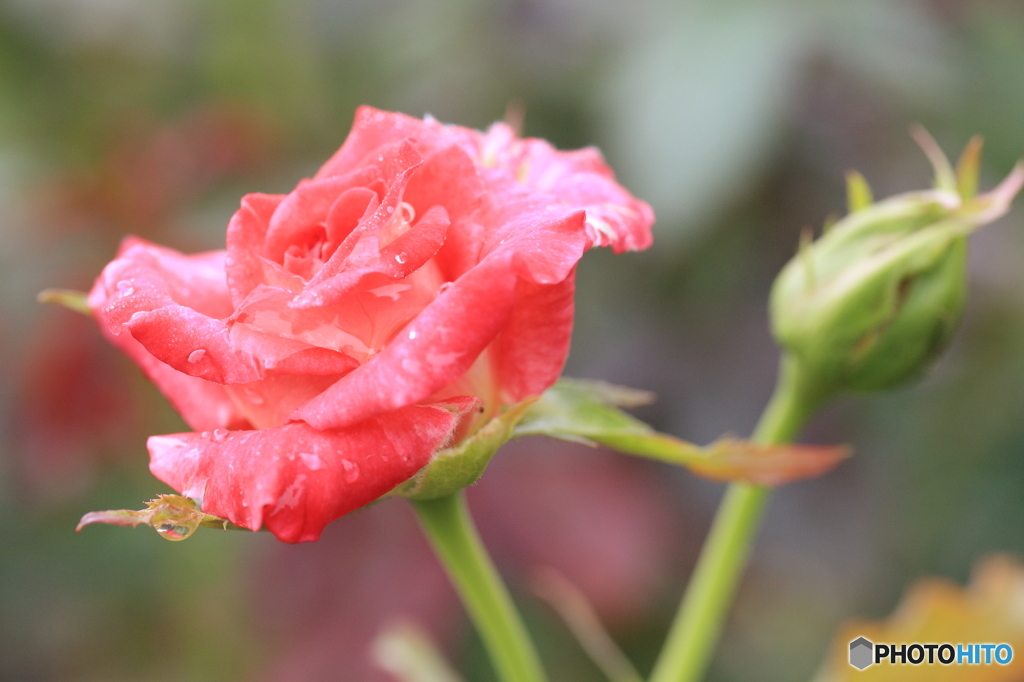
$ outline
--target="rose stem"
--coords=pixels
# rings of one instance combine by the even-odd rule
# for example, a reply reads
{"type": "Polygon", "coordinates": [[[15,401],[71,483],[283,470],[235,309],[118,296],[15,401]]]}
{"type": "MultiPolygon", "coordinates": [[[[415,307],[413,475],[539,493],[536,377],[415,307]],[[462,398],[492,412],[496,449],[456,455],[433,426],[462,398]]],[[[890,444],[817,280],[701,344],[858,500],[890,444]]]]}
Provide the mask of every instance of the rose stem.
{"type": "MultiPolygon", "coordinates": [[[[745,565],[752,543],[771,492],[769,488],[744,482],[733,482],[728,487],[712,525],[699,559],[649,682],[695,682],[701,679],[712,655],[745,565]]],[[[752,441],[762,444],[779,444],[791,441],[824,398],[813,386],[804,380],[794,362],[784,356],[775,391],[752,436],[752,441]]]]}
{"type": "Polygon", "coordinates": [[[504,682],[543,682],[546,678],[535,650],[508,592],[483,546],[469,513],[462,490],[451,495],[429,501],[412,501],[419,519],[436,553],[443,563],[463,602],[481,636],[499,678],[504,682]]]}

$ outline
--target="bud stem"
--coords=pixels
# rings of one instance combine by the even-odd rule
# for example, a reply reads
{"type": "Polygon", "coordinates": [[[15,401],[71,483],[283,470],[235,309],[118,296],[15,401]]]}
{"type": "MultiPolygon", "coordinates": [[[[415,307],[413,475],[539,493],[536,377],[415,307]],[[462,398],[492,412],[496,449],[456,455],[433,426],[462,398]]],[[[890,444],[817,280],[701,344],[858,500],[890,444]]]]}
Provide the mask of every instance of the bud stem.
{"type": "Polygon", "coordinates": [[[437,555],[444,565],[483,641],[499,679],[503,682],[545,682],[546,678],[533,645],[507,590],[482,544],[467,507],[463,491],[459,490],[451,495],[431,500],[412,500],[413,505],[421,524],[437,555]]]}
{"type": "MultiPolygon", "coordinates": [[[[649,682],[695,682],[702,678],[712,655],[747,560],[751,546],[770,495],[771,489],[743,482],[734,482],[728,487],[649,682]]],[[[826,397],[806,377],[793,357],[783,356],[775,391],[752,436],[754,442],[767,445],[789,442],[797,435],[806,421],[826,397]]]]}

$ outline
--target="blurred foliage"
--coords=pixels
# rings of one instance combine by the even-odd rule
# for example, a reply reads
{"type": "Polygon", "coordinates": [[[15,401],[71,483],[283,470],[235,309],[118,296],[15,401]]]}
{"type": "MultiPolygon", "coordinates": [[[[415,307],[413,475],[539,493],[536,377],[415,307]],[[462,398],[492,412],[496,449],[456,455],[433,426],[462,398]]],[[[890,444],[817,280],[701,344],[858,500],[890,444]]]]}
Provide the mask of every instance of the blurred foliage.
{"type": "MultiPolygon", "coordinates": [[[[0,10],[0,450],[0,680],[115,680],[388,679],[370,659],[369,644],[394,614],[417,617],[469,680],[490,679],[479,648],[402,505],[392,499],[342,520],[315,546],[285,547],[264,534],[202,532],[187,544],[112,528],[72,529],[85,510],[126,507],[165,491],[145,470],[145,437],[184,428],[153,388],[78,315],[34,301],[47,286],[85,290],[127,232],[187,251],[222,247],[225,224],[245,191],[286,191],[337,148],[361,102],[482,128],[518,105],[525,110],[525,131],[566,147],[598,144],[627,186],[652,203],[659,216],[654,250],[638,255],[589,254],[580,269],[577,325],[568,373],[653,390],[660,400],[637,413],[658,429],[698,443],[751,428],[772,387],[777,357],[768,333],[765,302],[773,276],[795,251],[800,230],[843,208],[845,171],[861,170],[880,197],[924,185],[929,173],[905,129],[917,120],[947,149],[959,148],[974,132],[987,138],[982,187],[1005,175],[1024,149],[1024,6],[995,0],[703,1],[457,0],[291,0],[1,0],[0,10]]],[[[962,328],[936,371],[919,385],[877,399],[844,401],[826,410],[805,435],[808,442],[849,442],[858,454],[827,477],[783,488],[775,500],[710,679],[775,681],[810,678],[825,654],[830,633],[848,617],[882,617],[914,577],[939,573],[962,581],[976,557],[991,550],[1024,553],[1024,231],[1019,210],[971,239],[971,296],[962,328]]],[[[581,588],[642,673],[651,664],[721,488],[662,464],[633,462],[582,447],[524,441],[499,455],[470,497],[484,535],[513,581],[557,680],[590,679],[598,675],[557,618],[522,587],[528,566],[550,563],[581,588]]]]}

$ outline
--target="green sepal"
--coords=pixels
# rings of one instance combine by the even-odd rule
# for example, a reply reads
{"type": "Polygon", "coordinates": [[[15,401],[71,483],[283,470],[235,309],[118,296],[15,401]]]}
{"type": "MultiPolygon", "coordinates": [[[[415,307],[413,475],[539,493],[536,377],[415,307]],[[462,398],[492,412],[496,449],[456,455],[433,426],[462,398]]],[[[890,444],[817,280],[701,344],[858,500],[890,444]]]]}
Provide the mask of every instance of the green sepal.
{"type": "Polygon", "coordinates": [[[412,478],[393,489],[388,495],[397,495],[418,500],[429,500],[447,496],[476,482],[481,476],[497,450],[512,437],[514,427],[537,399],[531,398],[506,409],[503,413],[487,422],[478,432],[453,447],[439,450],[427,465],[412,478]]]}
{"type": "Polygon", "coordinates": [[[162,494],[147,502],[146,510],[113,510],[89,512],[83,516],[76,528],[77,533],[85,526],[96,523],[133,527],[143,524],[149,525],[166,539],[173,541],[183,540],[191,536],[198,527],[209,527],[224,530],[244,530],[224,519],[203,513],[192,499],[180,495],[162,494]]]}

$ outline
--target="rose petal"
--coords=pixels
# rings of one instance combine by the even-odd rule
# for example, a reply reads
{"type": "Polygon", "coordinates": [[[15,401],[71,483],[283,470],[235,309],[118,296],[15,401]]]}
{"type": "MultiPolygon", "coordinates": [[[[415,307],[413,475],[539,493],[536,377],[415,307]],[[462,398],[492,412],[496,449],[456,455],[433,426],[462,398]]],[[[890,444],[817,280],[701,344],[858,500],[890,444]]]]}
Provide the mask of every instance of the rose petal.
{"type": "Polygon", "coordinates": [[[435,255],[445,242],[446,234],[450,223],[447,212],[443,206],[436,205],[432,207],[406,232],[380,250],[380,272],[396,279],[403,279],[422,267],[431,258],[435,255]]]}
{"type": "Polygon", "coordinates": [[[478,402],[471,397],[430,405],[414,405],[340,430],[320,431],[302,422],[258,431],[216,432],[208,435],[191,433],[152,437],[148,443],[153,474],[184,495],[201,500],[203,512],[228,519],[240,526],[255,530],[264,525],[283,541],[292,542],[315,541],[327,523],[374,500],[413,475],[450,436],[462,415],[473,409],[478,402]]]}
{"type": "Polygon", "coordinates": [[[156,359],[169,365],[179,372],[218,383],[245,384],[260,380],[267,369],[285,373],[310,373],[314,367],[320,375],[342,374],[354,366],[354,360],[332,350],[316,348],[302,341],[270,334],[249,333],[241,326],[236,330],[231,322],[209,316],[213,314],[227,318],[233,312],[223,271],[224,252],[187,256],[136,239],[104,271],[90,294],[90,302],[101,325],[116,337],[126,330],[156,359]]]}
{"type": "Polygon", "coordinates": [[[513,309],[517,279],[511,263],[514,252],[506,251],[488,259],[467,273],[437,298],[380,352],[324,392],[297,410],[293,416],[320,428],[342,428],[366,418],[403,407],[425,399],[465,373],[476,358],[504,327],[513,309]]]}
{"type": "Polygon", "coordinates": [[[298,312],[305,311],[315,314],[315,310],[336,304],[359,287],[368,276],[376,274],[395,281],[410,277],[424,266],[438,251],[445,241],[448,224],[447,214],[442,206],[434,206],[421,219],[406,232],[382,249],[378,247],[377,235],[364,233],[364,238],[355,247],[345,263],[345,269],[337,274],[310,286],[289,305],[298,312]]]}
{"type": "Polygon", "coordinates": [[[292,308],[303,309],[316,308],[330,305],[346,294],[361,278],[360,261],[369,262],[380,259],[376,248],[370,248],[369,239],[376,246],[376,235],[398,210],[406,186],[414,169],[422,163],[422,158],[410,143],[403,142],[387,150],[382,150],[379,157],[388,177],[392,178],[387,187],[387,193],[371,216],[362,220],[357,228],[353,230],[325,264],[310,280],[306,289],[290,304],[292,308]],[[357,250],[361,245],[363,249],[361,255],[357,250]]]}
{"type": "Polygon", "coordinates": [[[447,281],[453,281],[479,262],[481,249],[484,239],[484,230],[479,213],[485,206],[485,186],[472,160],[462,148],[452,145],[428,156],[412,177],[405,191],[404,199],[420,211],[440,203],[447,211],[450,223],[445,243],[436,258],[447,281]]]}
{"type": "Polygon", "coordinates": [[[232,306],[224,274],[225,251],[215,251],[188,255],[151,243],[136,237],[128,237],[122,243],[117,258],[106,266],[89,294],[89,304],[95,315],[111,327],[114,334],[121,334],[120,325],[127,321],[146,302],[171,302],[187,306],[208,316],[218,317],[231,315],[232,306]]]}
{"type": "Polygon", "coordinates": [[[542,285],[520,280],[512,314],[499,339],[500,348],[498,373],[504,403],[516,403],[530,396],[539,395],[556,381],[562,372],[569,349],[573,324],[575,276],[575,269],[561,282],[554,285],[542,285]]]}
{"type": "Polygon", "coordinates": [[[205,316],[187,307],[170,304],[151,310],[137,310],[125,325],[136,339],[157,359],[184,373],[222,384],[244,384],[259,380],[263,375],[261,366],[251,353],[236,350],[232,342],[230,329],[223,321],[205,316]]]}
{"type": "Polygon", "coordinates": [[[318,227],[326,232],[325,224],[329,213],[336,201],[349,190],[380,185],[385,181],[381,171],[376,165],[355,170],[344,175],[302,182],[277,207],[270,219],[261,254],[275,262],[281,262],[285,251],[293,244],[303,242],[302,234],[311,228],[318,227]]]}
{"type": "Polygon", "coordinates": [[[261,256],[271,215],[288,195],[249,194],[243,197],[240,208],[232,217],[227,227],[226,242],[229,256],[225,263],[226,277],[233,303],[238,306],[254,287],[268,280],[264,273],[267,266],[261,256]]]}
{"type": "Polygon", "coordinates": [[[611,246],[616,253],[647,248],[651,243],[650,228],[654,220],[653,212],[648,204],[637,199],[618,183],[599,151],[593,147],[572,151],[558,151],[546,141],[534,138],[518,139],[510,127],[502,123],[496,123],[484,134],[452,126],[451,130],[470,153],[495,174],[514,180],[536,194],[546,194],[551,202],[586,211],[589,246],[611,246]]]}
{"type": "Polygon", "coordinates": [[[339,196],[331,207],[325,222],[327,237],[327,252],[333,254],[337,249],[358,225],[361,220],[368,218],[375,211],[379,203],[377,194],[368,188],[360,187],[355,187],[347,190],[339,196]]]}
{"type": "Polygon", "coordinates": [[[378,110],[368,106],[362,106],[357,109],[351,130],[341,148],[325,163],[313,178],[317,180],[347,173],[368,155],[385,146],[399,141],[422,132],[428,124],[424,121],[403,114],[378,110]]]}

